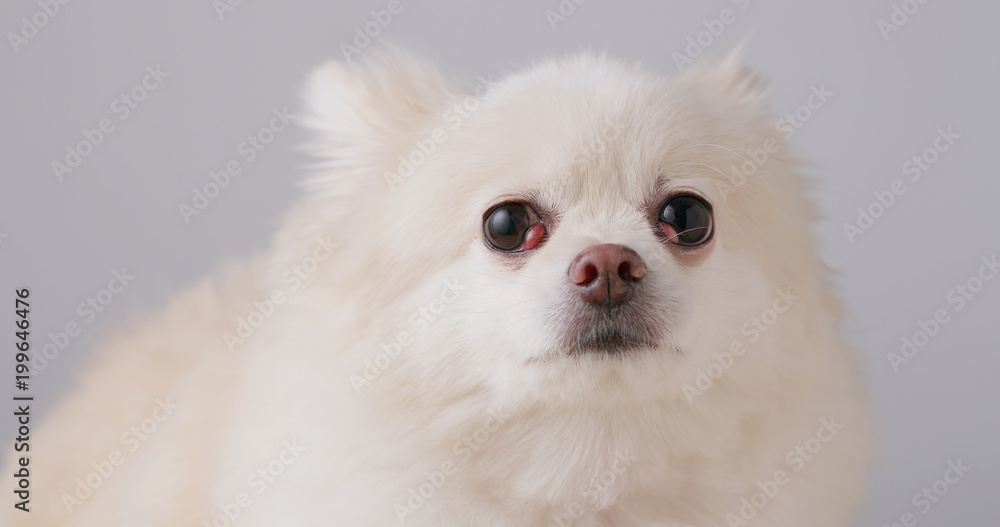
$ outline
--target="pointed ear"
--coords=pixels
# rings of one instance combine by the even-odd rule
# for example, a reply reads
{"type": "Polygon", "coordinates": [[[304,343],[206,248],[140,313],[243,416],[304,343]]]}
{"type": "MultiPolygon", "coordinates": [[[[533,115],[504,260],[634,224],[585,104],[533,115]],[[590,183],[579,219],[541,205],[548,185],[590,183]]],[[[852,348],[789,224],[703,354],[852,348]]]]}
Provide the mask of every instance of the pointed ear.
{"type": "MultiPolygon", "coordinates": [[[[459,96],[462,90],[442,75],[437,68],[418,58],[391,46],[369,50],[361,60],[353,63],[329,62],[317,68],[310,77],[304,92],[306,110],[300,122],[315,135],[306,149],[330,167],[349,170],[377,169],[380,161],[396,159],[410,147],[422,129],[441,117],[447,102],[459,96]]],[[[381,181],[381,175],[370,174],[372,178],[381,181]]]]}
{"type": "Polygon", "coordinates": [[[303,103],[296,121],[311,134],[302,148],[315,160],[308,168],[309,174],[301,184],[307,189],[302,201],[285,217],[283,230],[274,237],[274,257],[268,265],[275,270],[287,270],[315,249],[318,238],[332,233],[334,243],[356,231],[341,222],[356,222],[360,213],[373,210],[391,194],[383,174],[397,169],[400,156],[408,154],[427,129],[441,121],[448,106],[465,95],[465,90],[444,77],[435,67],[417,57],[390,46],[374,47],[365,50],[363,56],[349,64],[336,61],[325,63],[313,71],[301,92],[303,103]]]}
{"type": "Polygon", "coordinates": [[[759,77],[743,64],[744,41],[723,57],[705,57],[684,72],[678,80],[704,92],[723,97],[739,105],[759,112],[766,110],[766,85],[759,77]]]}

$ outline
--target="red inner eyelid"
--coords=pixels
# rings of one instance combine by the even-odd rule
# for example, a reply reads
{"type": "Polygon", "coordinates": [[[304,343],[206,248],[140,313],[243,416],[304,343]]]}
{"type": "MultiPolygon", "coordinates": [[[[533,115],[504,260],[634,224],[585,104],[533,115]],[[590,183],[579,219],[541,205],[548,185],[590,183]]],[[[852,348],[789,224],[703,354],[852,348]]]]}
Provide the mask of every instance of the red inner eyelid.
{"type": "Polygon", "coordinates": [[[660,224],[662,232],[666,237],[669,242],[677,244],[679,241],[678,233],[674,227],[668,224],[661,222],[660,224]]]}
{"type": "Polygon", "coordinates": [[[546,232],[545,225],[538,223],[529,228],[525,235],[524,241],[522,246],[522,250],[530,250],[536,247],[544,237],[546,232]]]}

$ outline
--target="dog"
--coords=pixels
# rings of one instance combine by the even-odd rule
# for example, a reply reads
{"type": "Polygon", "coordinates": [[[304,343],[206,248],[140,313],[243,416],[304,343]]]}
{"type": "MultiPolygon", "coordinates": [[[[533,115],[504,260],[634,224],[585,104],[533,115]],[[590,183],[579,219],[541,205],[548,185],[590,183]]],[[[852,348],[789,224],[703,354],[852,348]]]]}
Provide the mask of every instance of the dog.
{"type": "MultiPolygon", "coordinates": [[[[307,149],[316,160],[303,184],[305,196],[292,207],[267,252],[233,265],[178,296],[157,315],[113,338],[33,439],[31,513],[7,507],[5,526],[544,526],[613,527],[690,526],[844,527],[852,524],[865,495],[873,448],[872,418],[858,359],[838,331],[842,313],[811,229],[817,214],[804,195],[808,183],[766,105],[764,84],[743,66],[739,53],[702,61],[673,76],[589,52],[544,62],[498,80],[487,76],[462,86],[419,57],[390,48],[368,51],[360,62],[322,64],[306,82],[300,123],[312,133],[307,149]]],[[[8,462],[8,472],[18,469],[20,454],[8,462]]]]}

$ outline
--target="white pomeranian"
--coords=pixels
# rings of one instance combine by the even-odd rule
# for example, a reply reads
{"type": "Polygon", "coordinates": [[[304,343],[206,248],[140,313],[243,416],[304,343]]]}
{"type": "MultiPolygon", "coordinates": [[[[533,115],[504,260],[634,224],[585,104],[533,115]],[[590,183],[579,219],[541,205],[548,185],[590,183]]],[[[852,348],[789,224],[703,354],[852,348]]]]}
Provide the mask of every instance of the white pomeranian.
{"type": "Polygon", "coordinates": [[[841,314],[811,232],[814,215],[780,125],[767,115],[762,84],[741,66],[738,55],[702,63],[673,78],[600,56],[584,55],[543,63],[500,81],[485,77],[466,90],[418,59],[390,50],[370,53],[361,65],[327,64],[313,74],[300,120],[316,134],[310,147],[320,161],[305,198],[293,207],[270,252],[182,295],[163,313],[107,346],[98,362],[32,440],[30,513],[6,506],[4,526],[480,526],[694,526],[842,527],[851,525],[865,494],[873,428],[855,355],[837,332],[841,314]]]}

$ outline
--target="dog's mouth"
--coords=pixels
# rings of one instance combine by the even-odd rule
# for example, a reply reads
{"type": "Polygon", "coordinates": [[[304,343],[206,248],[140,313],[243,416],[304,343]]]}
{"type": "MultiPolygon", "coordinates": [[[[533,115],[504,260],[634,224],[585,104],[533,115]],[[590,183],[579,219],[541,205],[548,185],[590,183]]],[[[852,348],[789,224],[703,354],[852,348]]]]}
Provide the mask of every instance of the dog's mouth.
{"type": "Polygon", "coordinates": [[[661,349],[670,330],[674,325],[674,310],[669,300],[655,302],[649,295],[637,294],[630,302],[610,309],[602,309],[580,302],[572,302],[568,305],[553,304],[559,309],[552,312],[556,325],[562,329],[556,354],[573,357],[595,357],[624,358],[637,356],[661,349]]]}
{"type": "Polygon", "coordinates": [[[655,340],[643,332],[616,325],[603,325],[591,329],[577,336],[568,347],[567,355],[579,355],[588,354],[612,356],[624,356],[656,348],[657,344],[655,340]]]}

